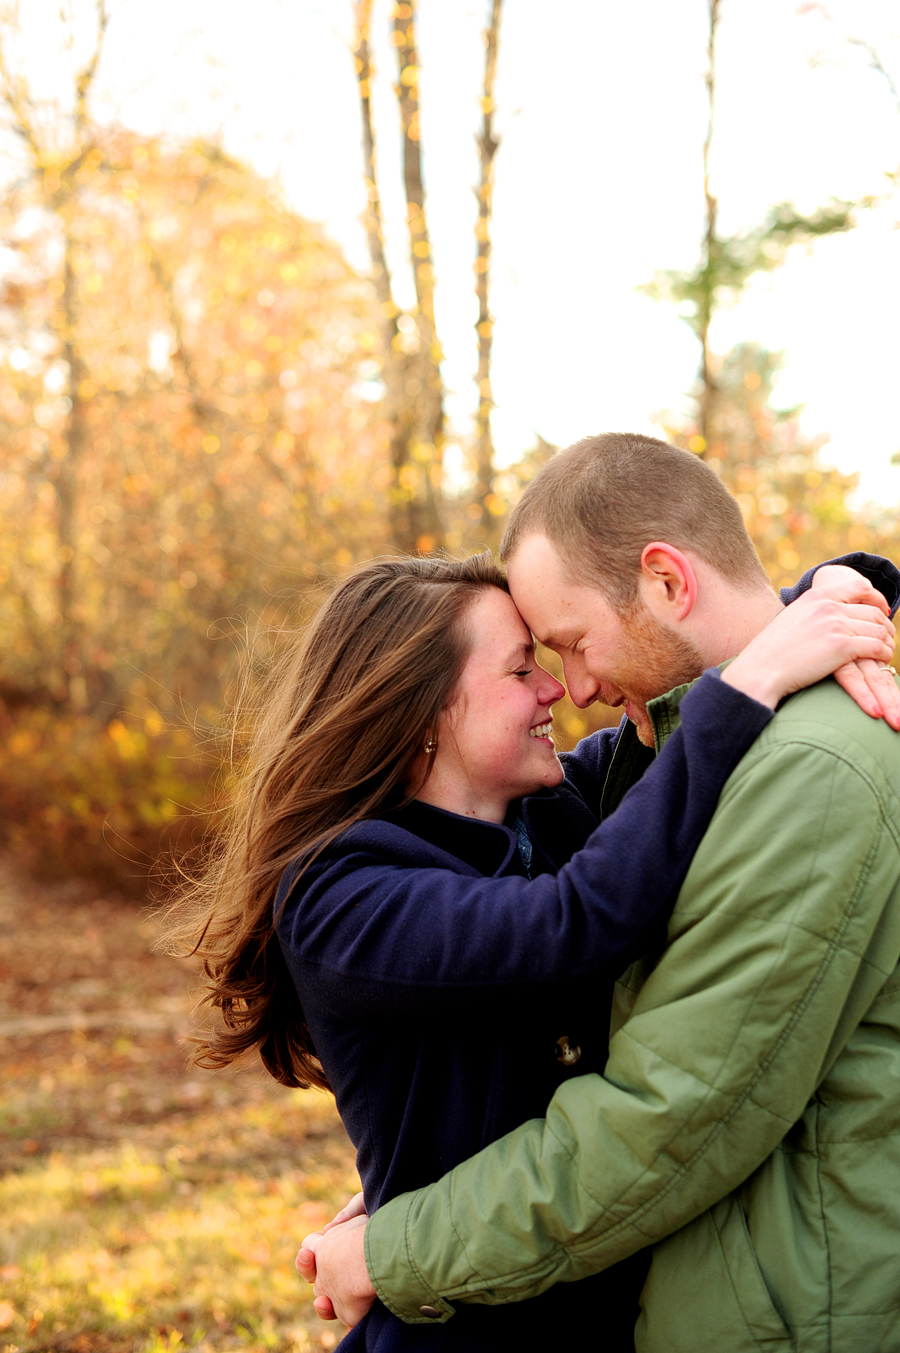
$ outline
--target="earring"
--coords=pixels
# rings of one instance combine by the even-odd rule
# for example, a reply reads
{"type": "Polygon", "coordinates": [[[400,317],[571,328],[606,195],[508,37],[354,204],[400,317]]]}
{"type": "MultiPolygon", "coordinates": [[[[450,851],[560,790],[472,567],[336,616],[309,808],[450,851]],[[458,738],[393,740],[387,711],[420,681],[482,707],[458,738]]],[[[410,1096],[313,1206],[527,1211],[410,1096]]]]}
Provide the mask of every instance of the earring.
{"type": "Polygon", "coordinates": [[[427,754],[433,754],[436,749],[436,743],[433,737],[429,737],[424,744],[424,749],[427,754]]]}

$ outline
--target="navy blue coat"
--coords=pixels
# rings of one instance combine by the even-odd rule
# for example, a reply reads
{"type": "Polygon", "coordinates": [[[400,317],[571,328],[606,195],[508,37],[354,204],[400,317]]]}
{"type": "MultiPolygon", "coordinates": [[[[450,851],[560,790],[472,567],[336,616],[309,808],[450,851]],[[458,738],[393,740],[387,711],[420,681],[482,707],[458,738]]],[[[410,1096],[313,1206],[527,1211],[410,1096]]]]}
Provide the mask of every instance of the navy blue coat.
{"type": "MultiPolygon", "coordinates": [[[[302,874],[298,864],[286,872],[278,896],[279,938],[346,1129],[358,1150],[358,1166],[370,1212],[390,1197],[429,1182],[525,1120],[542,1114],[563,1077],[604,1069],[612,982],[666,919],[728,774],[772,714],[709,673],[683,701],[683,726],[615,814],[599,826],[596,807],[618,730],[602,730],[565,758],[565,784],[525,799],[520,807],[533,847],[530,882],[512,828],[461,817],[420,803],[350,828],[302,874]],[[560,1037],[582,1052],[572,1067],[557,1058],[560,1037]]],[[[640,1258],[565,1292],[504,1308],[467,1306],[447,1326],[405,1326],[379,1303],[340,1346],[349,1350],[494,1349],[505,1340],[512,1348],[546,1348],[564,1310],[567,1327],[583,1330],[602,1309],[607,1324],[632,1272],[627,1322],[629,1339],[645,1265],[640,1258]]]]}
{"type": "MultiPolygon", "coordinates": [[[[418,803],[354,825],[304,871],[299,862],[285,872],[276,900],[279,939],[357,1159],[369,1213],[391,1197],[429,1182],[528,1118],[542,1116],[555,1089],[566,1076],[603,1071],[607,1053],[612,982],[634,956],[652,947],[654,929],[663,927],[728,776],[772,712],[726,685],[714,671],[705,674],[681,704],[682,724],[657,758],[645,748],[648,771],[602,825],[598,806],[619,730],[601,730],[564,757],[565,783],[524,799],[520,809],[534,849],[529,880],[513,828],[466,818],[418,803]],[[572,1066],[559,1059],[560,1038],[581,1053],[572,1066]]],[[[449,1324],[406,1326],[378,1302],[340,1348],[397,1353],[425,1350],[545,1349],[559,1340],[561,1329],[599,1350],[629,1351],[646,1261],[640,1254],[600,1275],[503,1308],[464,1304],[449,1324]]],[[[808,585],[808,574],[786,600],[808,585]]]]}

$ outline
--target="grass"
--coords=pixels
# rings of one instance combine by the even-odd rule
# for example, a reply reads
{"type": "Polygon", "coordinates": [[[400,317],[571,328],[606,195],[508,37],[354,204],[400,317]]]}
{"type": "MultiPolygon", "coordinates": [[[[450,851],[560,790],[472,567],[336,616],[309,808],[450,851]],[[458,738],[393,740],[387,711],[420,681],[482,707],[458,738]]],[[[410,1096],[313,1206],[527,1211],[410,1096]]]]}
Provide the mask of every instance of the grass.
{"type": "Polygon", "coordinates": [[[120,898],[26,881],[0,866],[0,978],[5,999],[0,1012],[0,1353],[223,1353],[233,1349],[299,1353],[335,1347],[343,1328],[321,1323],[312,1309],[312,1293],[292,1266],[301,1238],[324,1222],[358,1187],[352,1152],[329,1095],[285,1090],[256,1067],[214,1074],[187,1067],[183,1036],[194,978],[180,965],[153,950],[153,925],[120,898]],[[41,1032],[34,1021],[64,1020],[75,1011],[96,1021],[92,1026],[41,1032]]]}
{"type": "Polygon", "coordinates": [[[311,1309],[311,1293],[295,1272],[292,1262],[302,1236],[321,1225],[357,1186],[342,1143],[330,1141],[332,1106],[324,1096],[292,1091],[283,1110],[257,1106],[191,1122],[191,1141],[140,1147],[126,1141],[110,1149],[72,1155],[56,1152],[0,1179],[0,1212],[5,1220],[0,1252],[0,1345],[9,1353],[67,1348],[83,1353],[95,1348],[130,1349],[150,1353],[176,1348],[304,1351],[335,1346],[337,1331],[320,1324],[311,1309]],[[306,1166],[277,1173],[215,1165],[215,1143],[283,1131],[298,1116],[321,1150],[306,1166]]]}

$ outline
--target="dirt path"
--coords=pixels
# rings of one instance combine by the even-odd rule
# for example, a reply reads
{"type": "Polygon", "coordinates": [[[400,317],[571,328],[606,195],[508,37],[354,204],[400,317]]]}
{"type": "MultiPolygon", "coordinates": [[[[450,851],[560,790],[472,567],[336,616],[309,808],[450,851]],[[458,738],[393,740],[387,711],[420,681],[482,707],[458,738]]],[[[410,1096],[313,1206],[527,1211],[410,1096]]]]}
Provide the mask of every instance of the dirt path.
{"type": "Polygon", "coordinates": [[[184,1345],[203,1352],[290,1353],[333,1347],[340,1332],[317,1321],[292,1265],[297,1242],[320,1224],[356,1189],[352,1150],[327,1095],[285,1091],[257,1066],[220,1074],[188,1067],[185,1040],[194,982],[188,966],[153,950],[156,928],[144,909],[84,886],[52,887],[20,879],[0,861],[0,1188],[6,1225],[0,1231],[0,1348],[26,1353],[167,1353],[184,1345]]]}
{"type": "MultiPolygon", "coordinates": [[[[257,1067],[219,1074],[188,1068],[185,1041],[194,982],[188,966],[152,949],[157,929],[145,910],[118,897],[102,896],[83,884],[53,887],[22,880],[0,863],[0,1062],[3,1072],[1,1169],[10,1169],[47,1151],[78,1151],[126,1139],[135,1142],[183,1139],[192,1119],[255,1102],[283,1105],[287,1093],[257,1067]]],[[[254,1149],[270,1169],[280,1155],[296,1155],[297,1141],[256,1141],[254,1149]]],[[[346,1150],[342,1130],[336,1119],[329,1125],[337,1145],[346,1150]]]]}

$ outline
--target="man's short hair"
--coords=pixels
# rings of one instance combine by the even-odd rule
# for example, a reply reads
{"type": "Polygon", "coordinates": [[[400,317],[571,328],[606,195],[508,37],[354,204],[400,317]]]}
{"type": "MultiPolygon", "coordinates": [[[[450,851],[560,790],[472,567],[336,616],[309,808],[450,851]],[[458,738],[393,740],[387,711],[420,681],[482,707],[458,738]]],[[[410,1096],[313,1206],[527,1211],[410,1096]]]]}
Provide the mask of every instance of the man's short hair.
{"type": "Polygon", "coordinates": [[[528,487],[512,514],[501,545],[501,558],[506,562],[526,535],[542,534],[556,547],[576,581],[596,586],[616,609],[628,609],[636,600],[643,548],[654,539],[694,553],[738,587],[751,591],[770,586],[737,504],[713,471],[698,457],[659,440],[638,434],[608,433],[583,439],[554,456],[528,487]]]}

